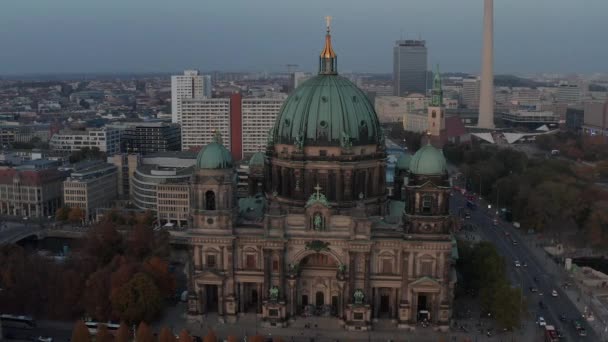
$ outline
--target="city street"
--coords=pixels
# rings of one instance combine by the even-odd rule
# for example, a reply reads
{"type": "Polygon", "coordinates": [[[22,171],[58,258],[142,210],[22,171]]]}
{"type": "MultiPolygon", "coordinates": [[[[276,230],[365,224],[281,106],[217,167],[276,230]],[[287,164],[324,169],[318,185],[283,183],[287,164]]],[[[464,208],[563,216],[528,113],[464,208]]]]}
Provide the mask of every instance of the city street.
{"type": "MultiPolygon", "coordinates": [[[[548,325],[554,325],[563,335],[566,341],[600,341],[600,339],[587,324],[576,307],[562,290],[560,280],[546,270],[553,261],[540,260],[528,249],[535,245],[529,241],[525,241],[525,233],[521,233],[509,224],[499,221],[498,225],[493,225],[494,209],[488,210],[479,205],[479,209],[471,210],[471,218],[465,220],[477,227],[477,232],[481,235],[482,239],[494,243],[499,253],[504,257],[509,278],[514,286],[522,287],[524,298],[528,304],[528,315],[523,320],[524,325],[535,325],[539,316],[543,317],[548,325]],[[587,332],[587,336],[583,337],[579,336],[572,322],[575,318],[582,322],[587,332]],[[553,289],[558,293],[557,297],[551,296],[553,289]],[[530,288],[536,288],[538,292],[532,292],[530,288]],[[560,320],[561,315],[566,317],[565,321],[560,320]],[[519,261],[520,266],[515,266],[515,261],[519,261]]],[[[466,198],[460,194],[455,194],[452,198],[451,207],[456,210],[460,207],[466,207],[466,198]]]]}

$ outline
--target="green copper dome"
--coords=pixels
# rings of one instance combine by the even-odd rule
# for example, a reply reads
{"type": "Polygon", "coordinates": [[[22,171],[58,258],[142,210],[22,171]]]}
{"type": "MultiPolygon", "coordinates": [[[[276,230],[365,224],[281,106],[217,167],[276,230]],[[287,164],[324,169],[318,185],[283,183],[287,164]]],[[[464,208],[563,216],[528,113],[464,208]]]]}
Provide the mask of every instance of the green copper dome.
{"type": "Polygon", "coordinates": [[[373,106],[364,93],[349,80],[338,75],[337,70],[337,57],[331,45],[330,27],[328,21],[325,46],[319,57],[319,71],[318,75],[308,80],[298,87],[286,100],[277,118],[274,128],[274,144],[297,144],[301,147],[310,146],[340,146],[341,142],[348,145],[362,145],[377,144],[381,142],[381,134],[379,122],[373,106]]]}
{"type": "Polygon", "coordinates": [[[406,153],[406,154],[401,155],[397,160],[396,164],[396,168],[400,170],[409,170],[410,166],[410,161],[411,163],[412,156],[406,153]]]}
{"type": "Polygon", "coordinates": [[[221,137],[218,130],[216,132],[213,141],[202,149],[198,154],[196,164],[197,168],[204,169],[216,169],[233,168],[233,162],[232,157],[230,153],[222,144],[221,137]]]}
{"type": "Polygon", "coordinates": [[[251,167],[254,166],[264,166],[264,164],[265,158],[263,153],[261,152],[257,152],[255,153],[254,153],[249,161],[248,165],[251,167]]]}
{"type": "Polygon", "coordinates": [[[422,175],[441,175],[447,173],[447,163],[442,151],[429,144],[421,148],[415,153],[410,162],[410,170],[413,174],[422,175]]]}
{"type": "Polygon", "coordinates": [[[373,106],[363,92],[350,81],[338,75],[326,74],[321,74],[301,84],[288,98],[284,104],[275,124],[275,144],[294,144],[298,139],[302,139],[304,146],[340,146],[341,137],[348,137],[353,145],[360,145],[377,144],[380,140],[380,125],[373,106]]]}

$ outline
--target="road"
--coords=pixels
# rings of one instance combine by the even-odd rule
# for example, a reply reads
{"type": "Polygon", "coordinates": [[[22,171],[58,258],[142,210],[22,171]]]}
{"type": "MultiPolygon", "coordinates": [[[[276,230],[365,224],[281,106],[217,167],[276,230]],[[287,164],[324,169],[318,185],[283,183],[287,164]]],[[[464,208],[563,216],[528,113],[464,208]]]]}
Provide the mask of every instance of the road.
{"type": "MultiPolygon", "coordinates": [[[[582,318],[580,313],[576,307],[563,292],[559,280],[544,270],[547,268],[546,261],[538,260],[528,248],[527,244],[522,243],[519,232],[509,224],[500,221],[497,227],[493,225],[493,215],[482,208],[471,211],[471,217],[468,221],[479,228],[477,232],[485,240],[493,243],[505,260],[508,275],[514,286],[522,287],[524,298],[528,303],[528,317],[524,319],[524,324],[536,324],[537,316],[542,316],[548,324],[553,325],[562,332],[565,341],[600,341],[599,338],[582,318]],[[582,322],[587,332],[586,338],[579,336],[572,323],[573,318],[582,322]],[[568,319],[564,322],[560,321],[560,315],[565,315],[568,319]],[[531,286],[537,288],[538,292],[534,293],[530,291],[531,286]],[[553,290],[557,291],[558,297],[550,296],[553,290]],[[516,267],[514,263],[518,259],[522,266],[516,267]],[[510,237],[517,241],[517,245],[513,244],[510,237]],[[539,304],[540,300],[544,305],[543,309],[539,304]],[[523,266],[524,261],[528,267],[523,266]]],[[[461,194],[455,194],[452,198],[451,208],[465,207],[466,199],[461,194]]]]}

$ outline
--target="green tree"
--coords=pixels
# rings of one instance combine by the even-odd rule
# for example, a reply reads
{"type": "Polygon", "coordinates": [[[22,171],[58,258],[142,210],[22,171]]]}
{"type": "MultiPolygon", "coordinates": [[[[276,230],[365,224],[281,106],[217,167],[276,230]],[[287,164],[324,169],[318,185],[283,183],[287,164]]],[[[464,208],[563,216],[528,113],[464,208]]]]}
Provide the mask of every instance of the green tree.
{"type": "Polygon", "coordinates": [[[88,328],[85,323],[84,321],[80,320],[78,321],[77,321],[74,327],[72,334],[71,341],[76,342],[89,342],[92,340],[91,339],[88,328]]]}
{"type": "Polygon", "coordinates": [[[497,322],[501,328],[505,328],[511,330],[519,326],[521,319],[523,307],[523,301],[521,289],[517,288],[511,288],[505,281],[496,287],[496,292],[492,306],[492,311],[497,322]]]}
{"type": "Polygon", "coordinates": [[[56,211],[56,220],[61,221],[67,221],[70,212],[70,208],[65,206],[60,208],[56,211]]]}
{"type": "Polygon", "coordinates": [[[139,342],[155,342],[155,339],[149,326],[143,321],[139,324],[136,334],[136,341],[139,342]]]}
{"type": "Polygon", "coordinates": [[[121,319],[130,322],[151,321],[158,316],[162,308],[162,297],[158,288],[152,279],[144,273],[137,273],[130,281],[115,292],[111,296],[112,307],[121,319]]]}
{"type": "Polygon", "coordinates": [[[587,237],[593,247],[597,248],[606,247],[608,244],[608,201],[601,201],[596,203],[592,206],[591,211],[585,225],[585,229],[587,237]]]}

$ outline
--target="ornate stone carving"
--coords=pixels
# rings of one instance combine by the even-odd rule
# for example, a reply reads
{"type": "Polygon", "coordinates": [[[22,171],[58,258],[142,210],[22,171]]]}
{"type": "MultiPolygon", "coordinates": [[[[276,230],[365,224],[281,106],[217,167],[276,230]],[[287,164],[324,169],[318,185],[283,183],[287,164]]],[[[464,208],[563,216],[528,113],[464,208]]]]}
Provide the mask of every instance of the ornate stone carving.
{"type": "Polygon", "coordinates": [[[278,301],[279,295],[279,288],[276,286],[272,286],[269,290],[269,297],[270,301],[274,302],[278,301]]]}
{"type": "Polygon", "coordinates": [[[362,289],[356,289],[354,292],[353,296],[354,304],[361,305],[364,303],[364,299],[365,297],[364,293],[362,289]]]}
{"type": "Polygon", "coordinates": [[[320,240],[315,240],[307,242],[306,241],[305,248],[308,250],[312,250],[318,253],[318,252],[325,251],[329,251],[329,247],[330,243],[328,242],[324,242],[320,240]]]}

